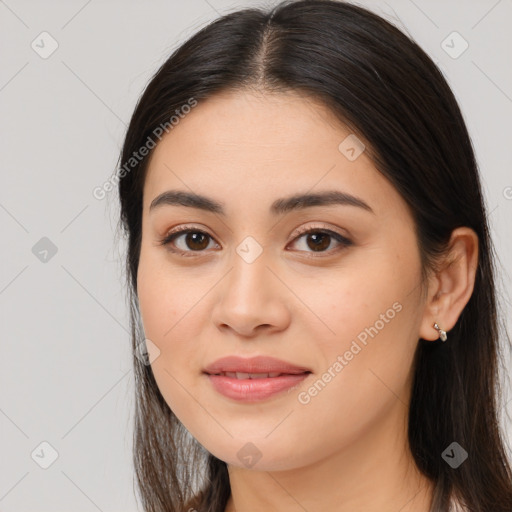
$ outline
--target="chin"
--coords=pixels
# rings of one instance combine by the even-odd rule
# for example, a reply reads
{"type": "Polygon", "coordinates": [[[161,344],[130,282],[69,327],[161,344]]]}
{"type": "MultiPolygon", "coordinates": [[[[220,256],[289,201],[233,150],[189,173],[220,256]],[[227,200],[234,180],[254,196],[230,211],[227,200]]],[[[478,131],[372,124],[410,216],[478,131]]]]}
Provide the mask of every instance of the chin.
{"type": "Polygon", "coordinates": [[[307,464],[304,458],[305,453],[297,453],[302,451],[292,448],[290,450],[282,449],[276,451],[276,447],[273,443],[253,441],[249,440],[243,441],[239,440],[231,443],[229,449],[209,450],[214,456],[233,467],[255,471],[283,471],[296,469],[307,464]],[[233,451],[233,445],[237,446],[233,451]]]}

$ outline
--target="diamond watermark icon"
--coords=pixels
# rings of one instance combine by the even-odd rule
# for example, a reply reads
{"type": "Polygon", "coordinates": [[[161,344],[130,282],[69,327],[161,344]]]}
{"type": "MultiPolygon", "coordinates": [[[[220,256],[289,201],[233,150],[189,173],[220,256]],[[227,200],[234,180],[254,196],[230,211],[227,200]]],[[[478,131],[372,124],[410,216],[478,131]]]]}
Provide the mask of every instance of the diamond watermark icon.
{"type": "Polygon", "coordinates": [[[459,32],[453,30],[441,43],[441,48],[453,59],[457,59],[466,51],[469,46],[469,44],[459,32]]]}
{"type": "Polygon", "coordinates": [[[468,458],[468,454],[461,445],[456,442],[452,442],[444,451],[441,456],[452,468],[456,469],[468,458]]]}
{"type": "Polygon", "coordinates": [[[136,347],[135,354],[138,359],[146,366],[151,364],[160,356],[160,351],[156,344],[149,339],[146,338],[145,340],[139,343],[136,347]]]}
{"type": "Polygon", "coordinates": [[[59,455],[57,451],[51,444],[46,441],[42,441],[32,452],[31,457],[42,469],[46,469],[50,467],[57,459],[59,455]]]}
{"type": "Polygon", "coordinates": [[[247,442],[237,453],[237,455],[240,461],[248,468],[252,467],[261,459],[262,455],[261,451],[251,442],[247,442]]]}
{"type": "Polygon", "coordinates": [[[354,161],[362,154],[365,149],[364,143],[354,134],[350,134],[339,144],[338,148],[341,153],[350,161],[354,161]]]}
{"type": "Polygon", "coordinates": [[[59,46],[58,42],[54,39],[52,35],[45,31],[43,31],[32,41],[31,46],[34,51],[43,59],[47,59],[56,51],[59,46]]]}
{"type": "Polygon", "coordinates": [[[239,255],[245,261],[249,264],[253,262],[262,254],[263,250],[262,246],[251,236],[248,236],[237,246],[236,251],[239,255]]]}
{"type": "Polygon", "coordinates": [[[41,262],[46,263],[57,253],[57,247],[50,239],[46,237],[42,237],[32,248],[32,252],[41,262]]]}

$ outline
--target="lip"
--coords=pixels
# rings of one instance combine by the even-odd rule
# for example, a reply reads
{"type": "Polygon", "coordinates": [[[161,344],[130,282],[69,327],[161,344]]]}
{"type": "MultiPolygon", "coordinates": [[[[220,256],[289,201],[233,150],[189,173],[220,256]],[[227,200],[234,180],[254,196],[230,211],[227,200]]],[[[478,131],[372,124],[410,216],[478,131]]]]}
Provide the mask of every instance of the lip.
{"type": "Polygon", "coordinates": [[[224,372],[257,373],[284,373],[294,375],[312,371],[309,368],[292,364],[288,362],[271,357],[265,356],[257,356],[249,358],[245,358],[237,356],[228,356],[219,359],[208,365],[203,371],[209,375],[218,374],[224,372]]]}
{"type": "Polygon", "coordinates": [[[258,356],[250,358],[244,358],[236,356],[229,356],[217,360],[206,367],[204,371],[212,386],[218,393],[235,400],[245,402],[258,402],[292,389],[297,386],[312,373],[308,368],[277,359],[265,356],[258,356]],[[219,375],[224,372],[253,373],[280,373],[283,375],[261,378],[243,378],[239,379],[235,376],[219,375]]]}

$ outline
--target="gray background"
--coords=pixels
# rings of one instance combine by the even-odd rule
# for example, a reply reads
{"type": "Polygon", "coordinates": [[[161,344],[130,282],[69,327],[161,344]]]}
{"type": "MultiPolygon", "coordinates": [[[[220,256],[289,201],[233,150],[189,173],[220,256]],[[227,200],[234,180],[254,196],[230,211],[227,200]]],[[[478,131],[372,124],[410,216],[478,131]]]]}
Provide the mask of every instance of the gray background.
{"type": "MultiPolygon", "coordinates": [[[[148,79],[176,46],[213,18],[240,7],[266,5],[257,1],[192,0],[188,2],[168,1],[0,1],[0,118],[2,123],[0,217],[3,250],[0,272],[0,305],[2,328],[0,371],[0,511],[7,512],[72,510],[76,512],[136,510],[131,462],[131,432],[133,380],[122,266],[125,245],[113,239],[117,212],[115,191],[102,201],[93,198],[92,189],[103,184],[114,171],[126,124],[148,79]],[[39,36],[46,30],[58,44],[57,50],[45,59],[40,53],[51,49],[51,36],[39,36]],[[50,463],[53,449],[59,456],[46,470],[39,466],[50,463]]],[[[511,254],[512,180],[511,165],[512,63],[511,0],[453,1],[388,0],[363,3],[410,33],[442,69],[462,107],[479,161],[495,244],[501,261],[500,285],[510,333],[511,254]],[[441,44],[455,30],[470,44],[458,58],[452,58],[441,44]]],[[[461,40],[447,39],[453,53],[462,50],[461,40]]],[[[510,440],[511,422],[505,417],[504,425],[510,440]]],[[[508,387],[503,410],[510,410],[508,387]]]]}

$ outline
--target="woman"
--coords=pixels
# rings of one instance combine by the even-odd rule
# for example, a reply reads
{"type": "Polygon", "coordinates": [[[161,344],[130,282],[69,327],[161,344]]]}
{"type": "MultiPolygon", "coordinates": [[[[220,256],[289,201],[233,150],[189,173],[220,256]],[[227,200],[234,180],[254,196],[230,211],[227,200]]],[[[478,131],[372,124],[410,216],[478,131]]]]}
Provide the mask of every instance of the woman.
{"type": "Polygon", "coordinates": [[[512,508],[512,476],[498,424],[498,328],[491,242],[474,153],[459,107],[444,78],[426,53],[395,27],[366,9],[341,2],[319,0],[282,3],[268,12],[251,8],[229,14],[206,26],[177,49],[152,78],[133,113],[120,158],[121,225],[128,236],[127,275],[130,294],[136,392],[134,461],[144,511],[331,511],[510,512],[512,508]]]}

